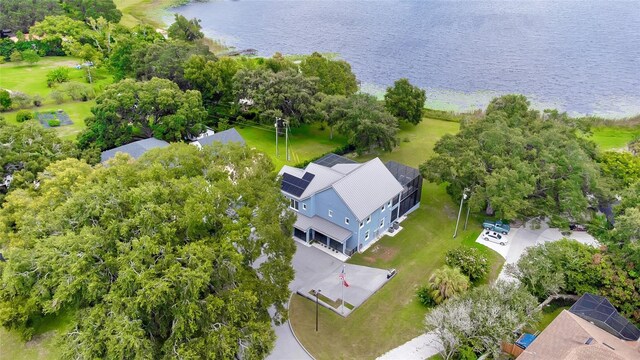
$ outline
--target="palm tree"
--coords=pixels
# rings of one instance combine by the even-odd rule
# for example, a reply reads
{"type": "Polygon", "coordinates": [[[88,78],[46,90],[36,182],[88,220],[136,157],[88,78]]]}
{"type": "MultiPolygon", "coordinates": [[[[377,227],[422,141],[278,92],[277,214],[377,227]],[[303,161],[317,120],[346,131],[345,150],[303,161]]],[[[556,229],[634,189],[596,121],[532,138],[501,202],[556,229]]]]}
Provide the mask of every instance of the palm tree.
{"type": "Polygon", "coordinates": [[[429,279],[432,299],[438,304],[447,299],[460,294],[468,289],[470,284],[468,277],[461,272],[459,268],[453,268],[446,266],[434,271],[429,279]]]}

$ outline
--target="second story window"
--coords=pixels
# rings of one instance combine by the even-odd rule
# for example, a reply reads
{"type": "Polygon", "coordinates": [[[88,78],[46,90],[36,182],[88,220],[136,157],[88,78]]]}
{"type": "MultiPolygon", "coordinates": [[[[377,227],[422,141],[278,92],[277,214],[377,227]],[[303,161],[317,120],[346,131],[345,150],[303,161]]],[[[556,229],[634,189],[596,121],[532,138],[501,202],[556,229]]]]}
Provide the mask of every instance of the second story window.
{"type": "Polygon", "coordinates": [[[390,199],[387,205],[389,207],[391,207],[392,203],[392,199],[391,201],[390,199]]]}
{"type": "Polygon", "coordinates": [[[298,201],[294,200],[295,199],[290,199],[290,208],[291,208],[297,211],[299,210],[299,205],[298,201]]]}
{"type": "Polygon", "coordinates": [[[350,219],[347,217],[345,217],[345,224],[349,225],[350,223],[350,219]]]}
{"type": "Polygon", "coordinates": [[[302,206],[303,210],[306,210],[307,209],[307,205],[303,203],[302,206]]]}
{"type": "Polygon", "coordinates": [[[360,222],[359,227],[362,228],[363,228],[364,224],[364,222],[360,222]]]}
{"type": "Polygon", "coordinates": [[[367,224],[370,223],[371,219],[371,216],[369,216],[366,221],[367,224]]]}
{"type": "Polygon", "coordinates": [[[381,212],[384,212],[385,210],[385,206],[384,204],[381,208],[381,212]]]}
{"type": "Polygon", "coordinates": [[[328,215],[329,217],[333,217],[333,211],[332,210],[328,210],[328,215]]]}

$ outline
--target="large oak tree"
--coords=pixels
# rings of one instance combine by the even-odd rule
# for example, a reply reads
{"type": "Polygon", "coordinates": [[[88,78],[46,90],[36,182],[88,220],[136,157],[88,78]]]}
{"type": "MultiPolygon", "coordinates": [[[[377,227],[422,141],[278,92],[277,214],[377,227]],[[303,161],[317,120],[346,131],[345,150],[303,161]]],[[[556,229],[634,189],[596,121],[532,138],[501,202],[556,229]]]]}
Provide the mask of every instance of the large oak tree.
{"type": "Polygon", "coordinates": [[[288,284],[294,278],[291,262],[295,247],[290,237],[293,219],[279,190],[271,161],[261,153],[239,146],[207,146],[201,150],[185,144],[175,144],[167,148],[152,150],[136,161],[121,153],[106,165],[93,168],[73,158],[51,164],[40,177],[40,188],[13,191],[0,213],[0,238],[9,239],[2,253],[8,260],[0,265],[0,322],[3,326],[21,330],[28,338],[33,321],[46,314],[56,314],[65,309],[78,309],[73,330],[65,335],[64,358],[158,359],[163,358],[203,359],[264,358],[273,347],[275,336],[271,326],[272,319],[279,323],[287,316],[284,306],[289,296],[288,284]],[[275,308],[273,318],[268,312],[275,308]]]}

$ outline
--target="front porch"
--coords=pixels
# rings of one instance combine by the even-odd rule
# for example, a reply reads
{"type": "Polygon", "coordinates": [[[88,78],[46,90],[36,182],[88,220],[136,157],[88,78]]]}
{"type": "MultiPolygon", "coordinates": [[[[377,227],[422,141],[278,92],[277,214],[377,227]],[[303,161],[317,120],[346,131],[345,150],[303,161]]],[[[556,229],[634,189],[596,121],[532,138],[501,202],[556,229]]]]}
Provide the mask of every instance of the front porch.
{"type": "Polygon", "coordinates": [[[351,256],[356,250],[355,248],[351,249],[347,249],[347,241],[353,236],[352,232],[317,216],[311,217],[307,217],[298,213],[297,219],[294,225],[294,237],[309,244],[316,243],[335,252],[338,252],[347,256],[351,256]]]}

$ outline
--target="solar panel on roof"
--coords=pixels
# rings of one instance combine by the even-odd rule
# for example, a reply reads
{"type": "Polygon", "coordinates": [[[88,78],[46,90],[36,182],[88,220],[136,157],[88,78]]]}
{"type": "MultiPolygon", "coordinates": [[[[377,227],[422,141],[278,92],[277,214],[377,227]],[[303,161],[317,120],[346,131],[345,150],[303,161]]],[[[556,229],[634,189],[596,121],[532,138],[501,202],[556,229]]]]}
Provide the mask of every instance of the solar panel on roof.
{"type": "Polygon", "coordinates": [[[347,158],[333,153],[330,153],[314,161],[313,162],[319,165],[321,165],[327,167],[331,167],[338,164],[353,164],[358,163],[355,161],[347,158]]]}
{"type": "Polygon", "coordinates": [[[281,190],[297,197],[300,197],[304,192],[315,175],[310,173],[305,173],[302,179],[294,176],[284,172],[282,180],[281,190]]]}
{"type": "Polygon", "coordinates": [[[620,315],[613,305],[604,297],[586,293],[569,309],[570,312],[583,318],[588,321],[592,322],[599,327],[624,340],[631,341],[637,341],[640,337],[640,330],[628,321],[627,319],[620,315]]]}

